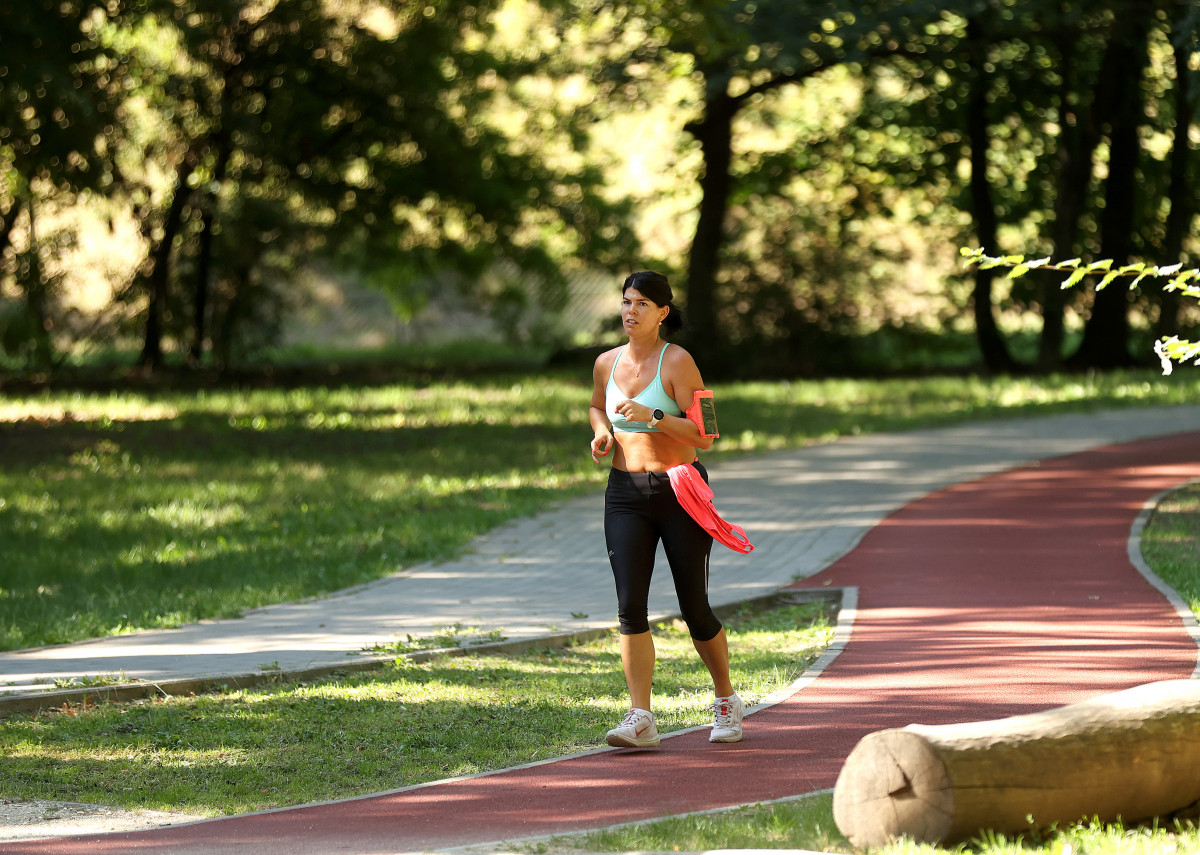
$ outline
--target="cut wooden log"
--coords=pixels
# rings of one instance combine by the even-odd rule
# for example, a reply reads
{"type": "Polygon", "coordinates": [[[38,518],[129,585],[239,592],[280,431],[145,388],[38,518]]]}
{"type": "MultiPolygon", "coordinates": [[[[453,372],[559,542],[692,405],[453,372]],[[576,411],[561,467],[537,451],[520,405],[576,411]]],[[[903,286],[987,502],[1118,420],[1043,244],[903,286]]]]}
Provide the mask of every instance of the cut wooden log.
{"type": "Polygon", "coordinates": [[[873,733],[862,739],[849,755],[836,782],[833,804],[835,823],[856,846],[880,846],[903,835],[923,843],[958,843],[986,829],[1012,833],[1088,820],[1132,822],[1193,812],[1200,803],[1200,680],[1175,680],[1152,683],[1052,710],[998,720],[936,726],[915,725],[873,733]]]}

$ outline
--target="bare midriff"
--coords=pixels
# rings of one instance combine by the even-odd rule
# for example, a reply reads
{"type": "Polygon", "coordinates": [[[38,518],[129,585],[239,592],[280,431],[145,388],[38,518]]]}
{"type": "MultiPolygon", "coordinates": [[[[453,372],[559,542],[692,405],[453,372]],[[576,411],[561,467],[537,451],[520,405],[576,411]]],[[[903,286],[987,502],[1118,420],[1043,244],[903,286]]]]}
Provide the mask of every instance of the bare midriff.
{"type": "Polygon", "coordinates": [[[663,433],[635,432],[616,431],[614,435],[616,447],[612,466],[617,469],[636,473],[649,472],[664,472],[674,466],[692,462],[696,457],[696,449],[678,441],[663,433]]]}

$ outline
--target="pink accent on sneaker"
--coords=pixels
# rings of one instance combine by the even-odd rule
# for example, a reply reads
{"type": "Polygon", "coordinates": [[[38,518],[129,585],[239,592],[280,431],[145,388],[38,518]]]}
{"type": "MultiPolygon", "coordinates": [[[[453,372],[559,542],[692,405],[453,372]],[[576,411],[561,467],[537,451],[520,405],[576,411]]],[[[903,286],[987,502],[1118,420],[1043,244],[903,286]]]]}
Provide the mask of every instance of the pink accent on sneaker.
{"type": "Polygon", "coordinates": [[[633,709],[626,714],[620,725],[608,731],[606,735],[607,744],[616,747],[655,747],[659,745],[660,739],[653,714],[647,710],[633,709]]]}
{"type": "Polygon", "coordinates": [[[709,741],[727,743],[740,741],[742,737],[742,720],[744,716],[744,705],[741,699],[736,694],[723,698],[716,698],[712,706],[714,713],[714,723],[710,734],[709,741]]]}

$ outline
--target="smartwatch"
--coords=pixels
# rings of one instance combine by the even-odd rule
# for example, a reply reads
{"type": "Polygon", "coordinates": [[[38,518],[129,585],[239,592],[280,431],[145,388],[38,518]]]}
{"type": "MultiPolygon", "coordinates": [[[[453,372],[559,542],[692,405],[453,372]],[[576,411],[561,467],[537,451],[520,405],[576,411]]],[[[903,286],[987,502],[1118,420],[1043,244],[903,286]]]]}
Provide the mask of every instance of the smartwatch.
{"type": "Polygon", "coordinates": [[[659,421],[665,417],[665,413],[660,409],[655,408],[652,412],[651,419],[647,422],[648,426],[652,428],[656,426],[659,421]]]}

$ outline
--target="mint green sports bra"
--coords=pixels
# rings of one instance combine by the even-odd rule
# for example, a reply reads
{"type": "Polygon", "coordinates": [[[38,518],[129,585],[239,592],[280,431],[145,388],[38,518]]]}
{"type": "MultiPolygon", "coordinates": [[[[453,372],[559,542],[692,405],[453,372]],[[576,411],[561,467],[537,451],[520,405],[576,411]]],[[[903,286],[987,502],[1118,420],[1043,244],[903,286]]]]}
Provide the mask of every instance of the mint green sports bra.
{"type": "Polygon", "coordinates": [[[630,400],[653,409],[660,409],[666,414],[678,416],[683,414],[676,401],[667,394],[663,386],[661,376],[661,368],[666,349],[671,344],[665,343],[661,352],[655,377],[645,389],[635,397],[630,397],[620,390],[615,381],[615,368],[626,348],[622,347],[613,364],[606,390],[606,411],[614,431],[631,432],[661,432],[659,428],[650,428],[646,422],[628,421],[614,409],[621,401],[630,400]]]}

